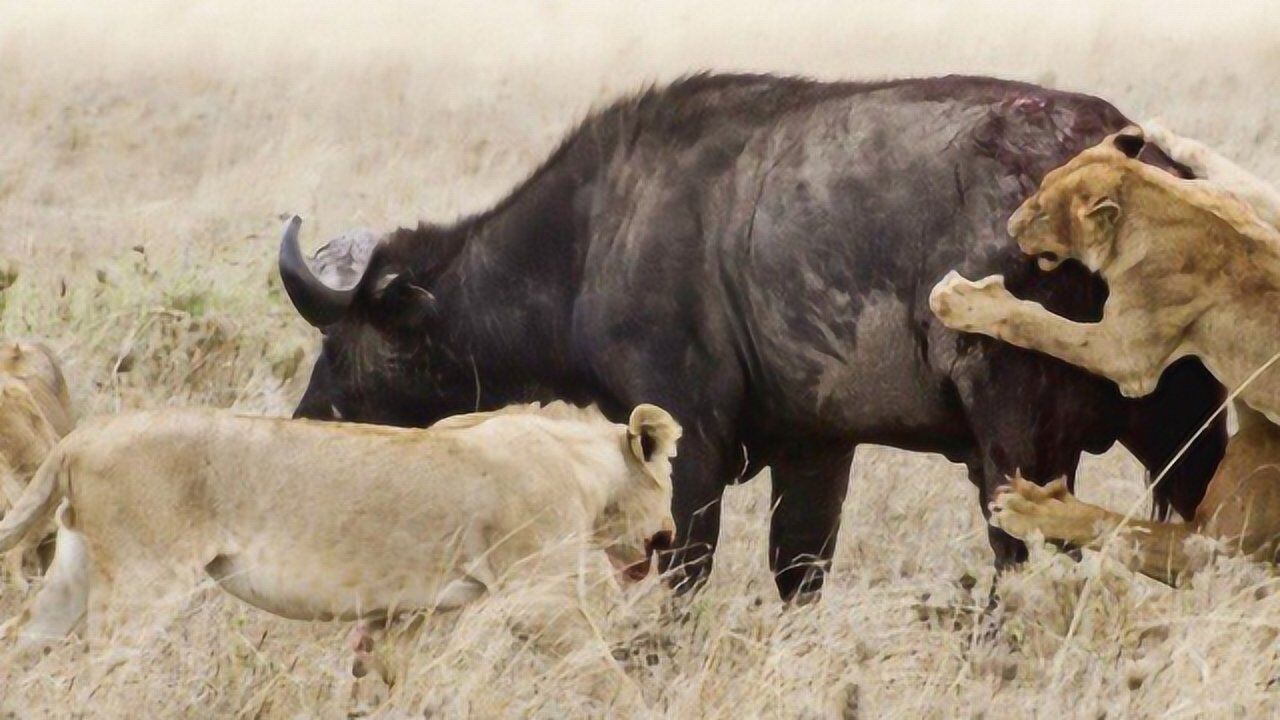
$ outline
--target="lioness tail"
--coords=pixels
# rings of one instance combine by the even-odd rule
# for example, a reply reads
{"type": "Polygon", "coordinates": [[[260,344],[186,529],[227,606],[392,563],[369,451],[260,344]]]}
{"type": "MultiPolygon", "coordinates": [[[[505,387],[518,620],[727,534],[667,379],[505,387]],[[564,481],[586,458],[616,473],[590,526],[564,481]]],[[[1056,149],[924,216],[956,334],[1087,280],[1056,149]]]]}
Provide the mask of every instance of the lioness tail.
{"type": "Polygon", "coordinates": [[[41,465],[19,499],[0,521],[0,553],[13,549],[34,527],[43,527],[51,516],[63,494],[61,481],[67,458],[60,448],[55,448],[41,465]]]}

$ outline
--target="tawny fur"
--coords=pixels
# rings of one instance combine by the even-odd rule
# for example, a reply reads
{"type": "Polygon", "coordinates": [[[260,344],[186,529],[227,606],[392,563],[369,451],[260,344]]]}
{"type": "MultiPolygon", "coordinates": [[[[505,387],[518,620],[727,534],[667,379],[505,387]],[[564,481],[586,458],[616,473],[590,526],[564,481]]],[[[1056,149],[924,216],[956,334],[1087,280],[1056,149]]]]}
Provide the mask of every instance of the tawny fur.
{"type": "Polygon", "coordinates": [[[1074,322],[1009,294],[998,275],[971,282],[951,272],[932,290],[930,306],[944,323],[957,330],[980,333],[1057,357],[1115,381],[1128,397],[1151,393],[1165,368],[1183,356],[1197,355],[1222,383],[1233,389],[1246,385],[1236,401],[1242,423],[1190,524],[1135,522],[1072,498],[1061,482],[1043,490],[1020,480],[994,502],[993,524],[1021,538],[1038,531],[1046,537],[1094,547],[1120,532],[1139,546],[1136,564],[1142,572],[1172,582],[1195,565],[1184,549],[1185,539],[1196,533],[1224,541],[1223,548],[1273,558],[1280,536],[1280,394],[1280,367],[1252,376],[1280,354],[1280,329],[1274,319],[1280,304],[1280,230],[1270,223],[1280,216],[1280,197],[1261,181],[1201,145],[1159,129],[1160,145],[1203,177],[1185,181],[1132,158],[1145,138],[1140,128],[1130,128],[1108,138],[1047,175],[1040,188],[1009,220],[1009,231],[1026,254],[1037,256],[1046,271],[1070,257],[1099,272],[1110,288],[1102,319],[1096,323],[1074,322]]]}
{"type": "MultiPolygon", "coordinates": [[[[57,359],[46,346],[36,343],[0,341],[0,515],[4,515],[18,499],[40,465],[58,441],[70,431],[74,424],[74,414],[65,381],[57,359]]],[[[29,570],[40,565],[35,549],[48,533],[38,533],[5,555],[10,580],[20,586],[26,586],[29,570]]]]}
{"type": "Polygon", "coordinates": [[[90,646],[107,642],[167,590],[188,587],[205,570],[228,592],[257,607],[287,618],[369,620],[420,609],[451,610],[482,597],[510,576],[537,572],[554,578],[559,591],[530,605],[521,623],[542,646],[560,654],[599,640],[577,597],[579,589],[613,582],[604,555],[623,565],[649,561],[647,540],[672,530],[670,464],[681,429],[665,411],[645,404],[634,409],[628,425],[610,423],[597,411],[553,406],[530,406],[448,420],[425,430],[249,417],[214,411],[178,410],[134,413],[85,424],[56,447],[12,512],[0,524],[0,548],[12,546],[60,504],[57,548],[52,569],[32,603],[0,633],[36,644],[74,631],[87,616],[90,646]]]}

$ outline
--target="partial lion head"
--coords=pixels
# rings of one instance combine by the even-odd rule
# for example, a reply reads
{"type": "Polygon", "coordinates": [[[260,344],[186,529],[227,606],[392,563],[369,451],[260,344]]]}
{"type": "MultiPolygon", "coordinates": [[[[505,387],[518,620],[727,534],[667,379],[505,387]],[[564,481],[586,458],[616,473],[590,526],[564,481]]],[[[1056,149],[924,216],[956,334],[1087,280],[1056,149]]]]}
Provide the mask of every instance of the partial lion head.
{"type": "Polygon", "coordinates": [[[1132,126],[1106,138],[1099,144],[1082,152],[1064,165],[1047,174],[1038,191],[1024,202],[1009,220],[1008,231],[1024,253],[1036,257],[1041,270],[1051,271],[1067,259],[1076,259],[1093,271],[1099,271],[1113,256],[1116,229],[1121,219],[1120,191],[1124,180],[1145,143],[1141,128],[1132,126]]]}
{"type": "Polygon", "coordinates": [[[40,409],[60,436],[69,432],[75,420],[67,386],[57,358],[49,348],[39,342],[13,341],[0,341],[0,376],[10,376],[24,383],[40,405],[40,409]]]}
{"type": "Polygon", "coordinates": [[[655,553],[670,549],[675,541],[675,527],[671,512],[672,496],[671,459],[676,453],[676,444],[682,432],[678,423],[664,409],[651,405],[638,405],[631,414],[624,439],[629,471],[626,481],[617,489],[606,510],[598,533],[607,539],[605,549],[611,561],[628,579],[638,580],[646,577],[655,553]]]}

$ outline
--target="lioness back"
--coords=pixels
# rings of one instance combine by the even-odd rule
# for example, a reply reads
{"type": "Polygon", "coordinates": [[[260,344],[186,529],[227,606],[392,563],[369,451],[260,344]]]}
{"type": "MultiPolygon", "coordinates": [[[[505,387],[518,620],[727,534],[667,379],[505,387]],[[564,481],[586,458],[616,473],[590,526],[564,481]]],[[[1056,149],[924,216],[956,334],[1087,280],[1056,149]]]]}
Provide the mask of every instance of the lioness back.
{"type": "Polygon", "coordinates": [[[167,410],[134,413],[91,422],[70,435],[61,448],[67,463],[67,492],[74,510],[74,527],[85,535],[95,558],[117,565],[158,551],[209,569],[229,590],[254,604],[290,618],[348,617],[393,603],[422,606],[476,556],[526,555],[554,538],[587,533],[606,500],[594,478],[626,474],[621,430],[602,434],[597,427],[532,415],[500,414],[466,426],[425,430],[240,416],[218,411],[167,410]]]}

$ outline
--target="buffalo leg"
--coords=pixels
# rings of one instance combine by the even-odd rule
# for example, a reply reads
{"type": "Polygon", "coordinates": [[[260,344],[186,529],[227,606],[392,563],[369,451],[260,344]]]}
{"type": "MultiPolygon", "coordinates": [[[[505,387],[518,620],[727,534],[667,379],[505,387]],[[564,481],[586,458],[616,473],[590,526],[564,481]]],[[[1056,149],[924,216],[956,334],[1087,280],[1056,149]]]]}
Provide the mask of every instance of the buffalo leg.
{"type": "Polygon", "coordinates": [[[673,515],[676,525],[677,549],[668,555],[660,556],[660,569],[670,573],[671,582],[680,593],[698,588],[709,576],[712,568],[714,551],[719,538],[722,494],[733,474],[726,471],[726,453],[696,436],[691,438],[686,430],[686,436],[680,442],[677,456],[673,462],[673,515]]]}
{"type": "Polygon", "coordinates": [[[1007,482],[998,472],[989,472],[981,468],[969,467],[970,480],[978,487],[978,500],[983,517],[987,522],[986,528],[988,540],[994,554],[995,566],[997,574],[1024,561],[1028,558],[1028,551],[1023,541],[990,524],[991,510],[991,502],[995,496],[997,488],[1007,482]]]}
{"type": "Polygon", "coordinates": [[[742,378],[717,358],[694,356],[673,352],[672,348],[697,347],[688,337],[654,339],[654,346],[641,352],[632,347],[626,354],[612,355],[606,378],[616,388],[617,410],[628,413],[639,403],[650,403],[667,410],[681,425],[683,431],[672,466],[673,500],[672,512],[676,527],[676,547],[671,553],[659,556],[659,566],[679,593],[697,589],[709,577],[720,528],[721,498],[725,487],[741,473],[745,459],[738,433],[738,411],[742,402],[742,378]],[[655,385],[651,378],[682,378],[680,383],[666,382],[655,385]]]}
{"type": "Polygon", "coordinates": [[[1152,491],[1161,517],[1170,506],[1184,519],[1192,519],[1223,458],[1228,441],[1226,413],[1219,413],[1202,433],[1196,433],[1225,400],[1226,392],[1197,358],[1187,357],[1169,367],[1162,376],[1155,393],[1129,404],[1129,413],[1118,440],[1141,462],[1153,478],[1162,478],[1152,491]],[[1182,455],[1178,454],[1194,436],[1194,441],[1182,455]],[[1177,462],[1167,467],[1176,456],[1177,462]]]}
{"type": "Polygon", "coordinates": [[[772,463],[772,512],[769,541],[770,563],[780,595],[785,601],[803,603],[818,599],[833,554],[848,484],[853,450],[845,444],[840,446],[789,453],[772,463]]]}

